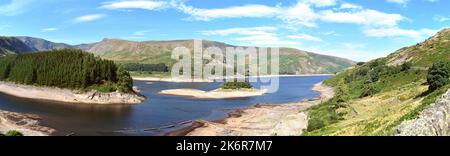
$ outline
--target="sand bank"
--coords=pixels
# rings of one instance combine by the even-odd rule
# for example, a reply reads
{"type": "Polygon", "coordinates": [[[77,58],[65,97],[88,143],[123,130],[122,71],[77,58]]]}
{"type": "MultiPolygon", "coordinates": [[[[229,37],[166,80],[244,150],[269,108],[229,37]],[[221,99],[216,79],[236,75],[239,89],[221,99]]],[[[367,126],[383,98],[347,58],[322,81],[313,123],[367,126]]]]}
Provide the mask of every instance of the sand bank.
{"type": "Polygon", "coordinates": [[[132,77],[133,80],[146,81],[164,82],[173,82],[177,83],[190,82],[213,82],[213,80],[197,79],[190,79],[174,78],[166,78],[150,77],[132,77]]]}
{"type": "Polygon", "coordinates": [[[102,93],[95,91],[84,92],[50,87],[41,87],[26,85],[17,84],[9,82],[0,81],[0,92],[13,96],[23,98],[33,99],[40,100],[45,100],[61,102],[74,103],[99,104],[134,104],[141,103],[145,98],[139,95],[132,93],[121,93],[117,92],[109,93],[102,93]]]}
{"type": "Polygon", "coordinates": [[[164,90],[158,93],[161,94],[168,95],[181,96],[197,98],[202,99],[220,99],[237,98],[241,98],[259,96],[265,95],[266,91],[253,89],[249,89],[231,90],[219,89],[211,91],[206,91],[191,89],[173,89],[169,90],[164,90]]]}
{"type": "Polygon", "coordinates": [[[282,136],[301,135],[308,125],[308,119],[307,114],[301,111],[321,102],[329,99],[334,96],[333,89],[330,87],[325,86],[320,83],[314,86],[313,90],[321,93],[320,97],[295,103],[276,105],[256,105],[236,112],[230,113],[229,117],[217,122],[201,121],[196,121],[192,126],[169,133],[166,135],[207,136],[270,136],[277,135],[282,136]]]}

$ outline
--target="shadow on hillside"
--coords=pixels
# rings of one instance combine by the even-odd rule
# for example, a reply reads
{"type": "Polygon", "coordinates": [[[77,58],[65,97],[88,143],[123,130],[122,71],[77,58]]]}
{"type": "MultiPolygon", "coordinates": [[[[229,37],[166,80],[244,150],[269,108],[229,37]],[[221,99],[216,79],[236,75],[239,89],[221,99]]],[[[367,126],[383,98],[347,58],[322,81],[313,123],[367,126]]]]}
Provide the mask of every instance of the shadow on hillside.
{"type": "Polygon", "coordinates": [[[416,99],[417,99],[428,96],[431,92],[432,94],[432,91],[428,90],[420,94],[413,98],[416,99]]]}

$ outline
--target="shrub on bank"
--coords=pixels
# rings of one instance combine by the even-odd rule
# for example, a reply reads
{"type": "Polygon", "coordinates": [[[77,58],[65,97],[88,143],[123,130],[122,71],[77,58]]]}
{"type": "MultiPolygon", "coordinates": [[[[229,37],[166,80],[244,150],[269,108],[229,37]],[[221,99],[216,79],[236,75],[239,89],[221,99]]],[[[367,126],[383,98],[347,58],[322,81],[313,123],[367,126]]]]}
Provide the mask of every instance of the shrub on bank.
{"type": "Polygon", "coordinates": [[[5,136],[25,136],[20,132],[15,130],[11,130],[7,132],[6,131],[5,136]]]}
{"type": "Polygon", "coordinates": [[[427,77],[427,81],[429,85],[429,91],[433,91],[440,88],[441,87],[446,85],[449,84],[450,70],[450,65],[446,62],[435,62],[429,70],[427,77]]]}
{"type": "Polygon", "coordinates": [[[222,84],[221,84],[220,88],[225,89],[250,89],[254,87],[248,82],[247,81],[243,82],[239,82],[236,80],[231,82],[226,82],[222,84]]]}

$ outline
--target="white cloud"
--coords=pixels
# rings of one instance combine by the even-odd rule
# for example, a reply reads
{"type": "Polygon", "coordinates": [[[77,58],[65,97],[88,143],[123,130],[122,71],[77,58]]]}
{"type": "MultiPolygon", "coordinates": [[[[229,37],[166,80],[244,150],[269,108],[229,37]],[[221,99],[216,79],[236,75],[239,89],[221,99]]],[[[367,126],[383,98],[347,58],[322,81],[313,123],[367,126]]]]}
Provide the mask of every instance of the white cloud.
{"type": "Polygon", "coordinates": [[[275,27],[271,27],[265,26],[267,27],[257,27],[239,28],[235,28],[216,30],[201,31],[200,33],[204,35],[211,36],[217,35],[220,36],[230,36],[234,37],[231,39],[238,41],[243,41],[254,45],[269,46],[277,46],[296,45],[300,45],[300,42],[293,41],[289,40],[284,40],[280,38],[276,32],[278,29],[275,27]]]}
{"type": "Polygon", "coordinates": [[[104,14],[88,14],[90,15],[86,15],[78,17],[74,19],[73,20],[74,23],[80,23],[93,21],[101,19],[107,16],[104,14]]]}
{"type": "Polygon", "coordinates": [[[305,46],[296,48],[304,50],[314,52],[326,55],[334,56],[351,59],[351,60],[356,61],[368,61],[377,58],[383,57],[392,52],[391,50],[377,51],[369,50],[367,49],[367,45],[359,43],[336,43],[338,44],[333,44],[332,47],[327,46],[315,47],[307,47],[305,46]]]}
{"type": "Polygon", "coordinates": [[[321,14],[321,20],[328,22],[339,23],[359,24],[360,25],[377,27],[382,26],[391,26],[389,27],[396,26],[401,21],[407,19],[402,16],[403,15],[397,14],[391,14],[369,9],[359,9],[356,11],[345,11],[343,12],[330,10],[322,11],[321,14]]]}
{"type": "Polygon", "coordinates": [[[218,35],[222,36],[235,35],[235,34],[240,35],[277,35],[274,33],[277,29],[276,27],[264,26],[262,27],[258,27],[240,28],[232,28],[228,29],[214,30],[202,31],[200,32],[204,35],[212,36],[210,35],[218,35]]]}
{"type": "Polygon", "coordinates": [[[284,22],[286,27],[297,28],[304,26],[309,27],[316,27],[319,21],[335,23],[343,23],[358,24],[368,26],[397,26],[398,23],[406,18],[399,14],[394,14],[386,13],[375,10],[362,8],[362,6],[338,0],[299,0],[295,5],[289,6],[281,6],[281,4],[275,6],[271,6],[256,4],[251,4],[221,8],[198,8],[187,5],[182,0],[173,0],[168,2],[149,0],[145,1],[141,0],[131,1],[122,1],[105,3],[101,8],[108,8],[112,9],[123,8],[140,8],[150,10],[154,10],[161,7],[167,7],[174,8],[190,16],[190,19],[204,21],[209,21],[217,19],[230,18],[261,18],[276,17],[284,22]],[[335,7],[333,8],[326,8],[323,10],[324,7],[335,7]]]}
{"type": "MultiPolygon", "coordinates": [[[[342,0],[298,0],[293,6],[282,6],[281,4],[274,6],[255,4],[251,4],[236,6],[232,6],[221,8],[198,8],[187,5],[181,0],[162,1],[158,0],[124,0],[120,1],[104,3],[100,8],[115,9],[137,9],[156,10],[160,8],[166,7],[178,10],[188,15],[190,20],[209,21],[227,18],[266,18],[275,17],[283,22],[283,27],[293,30],[297,30],[303,27],[316,27],[321,23],[331,23],[352,24],[361,26],[364,34],[370,37],[392,37],[403,36],[415,38],[424,37],[427,33],[427,29],[419,30],[413,30],[403,29],[399,27],[399,23],[408,19],[400,14],[392,13],[388,13],[372,9],[365,8],[360,5],[346,2],[342,0]]],[[[266,40],[281,40],[277,35],[273,27],[255,27],[251,28],[238,28],[209,31],[203,31],[202,34],[207,35],[220,35],[224,36],[232,34],[241,36],[234,39],[243,40],[250,40],[259,37],[266,40]]],[[[299,36],[291,35],[291,39],[300,39],[314,41],[319,41],[322,39],[303,35],[299,36]]],[[[386,0],[397,4],[407,3],[408,0],[386,0]]],[[[84,17],[79,20],[88,22],[90,18],[84,17]]],[[[449,19],[441,18],[435,19],[439,21],[445,21],[449,19]]],[[[142,32],[136,32],[137,36],[141,36],[142,32]]],[[[435,0],[425,0],[429,2],[435,0]]]]}
{"type": "Polygon", "coordinates": [[[409,2],[409,0],[386,0],[387,2],[399,4],[405,4],[409,2]]]}
{"type": "Polygon", "coordinates": [[[313,6],[320,7],[326,7],[336,5],[337,1],[338,0],[305,0],[301,1],[304,2],[306,4],[315,5],[313,6]]]}
{"type": "Polygon", "coordinates": [[[59,29],[52,27],[48,28],[46,28],[42,29],[42,32],[51,32],[56,31],[59,29]]]}
{"type": "Polygon", "coordinates": [[[162,1],[144,0],[134,0],[130,1],[123,1],[109,2],[103,3],[103,5],[99,7],[101,8],[108,9],[136,9],[155,10],[164,7],[168,4],[167,3],[162,1]]]}
{"type": "Polygon", "coordinates": [[[313,27],[317,26],[315,22],[319,17],[319,15],[315,13],[313,9],[308,4],[302,3],[301,4],[300,2],[295,5],[291,7],[282,10],[286,10],[282,12],[281,12],[279,16],[277,16],[291,27],[304,26],[309,27],[313,27]]]}
{"type": "Polygon", "coordinates": [[[309,41],[319,42],[323,42],[323,40],[317,37],[306,34],[299,34],[297,35],[289,35],[288,38],[293,39],[297,39],[309,41]]]}
{"type": "Polygon", "coordinates": [[[226,8],[210,9],[205,9],[195,8],[191,6],[188,6],[182,3],[172,3],[173,6],[179,10],[180,10],[185,13],[190,15],[192,18],[196,20],[209,21],[213,19],[226,18],[238,18],[251,17],[255,18],[268,17],[275,15],[278,11],[278,8],[274,7],[271,7],[263,5],[247,5],[231,7],[226,8]]]}
{"type": "Polygon", "coordinates": [[[396,27],[392,27],[388,28],[373,28],[364,30],[364,34],[371,37],[407,37],[414,38],[418,40],[431,36],[438,32],[440,30],[424,29],[417,30],[409,29],[403,29],[396,27]]]}
{"type": "Polygon", "coordinates": [[[4,15],[11,16],[19,14],[24,12],[25,10],[24,8],[30,4],[31,3],[35,1],[36,0],[11,0],[10,2],[2,5],[0,5],[0,15],[4,15]]]}
{"type": "Polygon", "coordinates": [[[343,3],[342,3],[339,9],[363,9],[363,7],[359,5],[350,3],[345,3],[347,2],[343,3]]]}
{"type": "Polygon", "coordinates": [[[282,20],[288,28],[298,28],[303,26],[310,27],[316,27],[318,22],[320,21],[332,23],[340,23],[357,24],[367,26],[372,26],[376,27],[381,26],[396,26],[401,21],[405,20],[406,18],[399,14],[386,13],[379,11],[370,9],[366,9],[359,5],[343,2],[338,6],[338,1],[332,0],[321,0],[317,1],[309,0],[305,0],[299,1],[294,5],[284,7],[279,5],[275,6],[255,5],[257,4],[214,9],[203,9],[185,5],[184,3],[176,2],[172,2],[171,5],[185,13],[190,15],[192,19],[196,20],[209,21],[222,18],[251,18],[276,17],[282,20]],[[314,9],[312,6],[321,7],[328,6],[326,7],[335,6],[335,8],[322,10],[318,8],[314,9]]]}

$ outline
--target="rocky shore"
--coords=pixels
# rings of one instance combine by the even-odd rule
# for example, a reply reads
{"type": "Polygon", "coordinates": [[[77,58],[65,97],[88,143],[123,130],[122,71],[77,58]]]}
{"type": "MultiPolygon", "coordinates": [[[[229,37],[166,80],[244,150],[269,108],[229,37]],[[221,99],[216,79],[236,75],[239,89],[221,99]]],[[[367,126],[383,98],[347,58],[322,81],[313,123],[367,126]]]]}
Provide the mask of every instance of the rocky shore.
{"type": "Polygon", "coordinates": [[[401,136],[450,136],[450,89],[444,94],[443,94],[441,98],[434,103],[429,106],[423,111],[422,111],[417,119],[412,120],[403,122],[396,130],[396,135],[401,136]]]}
{"type": "Polygon", "coordinates": [[[121,93],[117,92],[107,93],[103,93],[96,91],[91,91],[87,92],[77,91],[66,89],[47,87],[42,87],[26,85],[17,84],[9,82],[0,81],[0,92],[13,96],[23,98],[52,101],[72,103],[98,104],[137,104],[143,102],[146,98],[135,93],[121,93]]]}
{"type": "Polygon", "coordinates": [[[40,119],[38,116],[30,114],[24,114],[5,111],[0,111],[0,133],[5,133],[10,130],[15,130],[20,132],[26,136],[46,136],[50,135],[55,132],[55,130],[51,128],[45,127],[40,125],[40,119]]]}
{"type": "Polygon", "coordinates": [[[193,122],[192,126],[165,134],[171,136],[178,136],[182,135],[193,136],[272,136],[277,135],[281,136],[300,135],[307,128],[308,122],[308,118],[307,114],[301,111],[306,109],[325,100],[331,99],[334,95],[333,88],[325,86],[320,83],[315,85],[313,89],[321,94],[320,96],[316,98],[295,103],[278,105],[257,105],[241,110],[229,114],[229,117],[219,121],[214,122],[206,121],[197,121],[193,122]]]}

